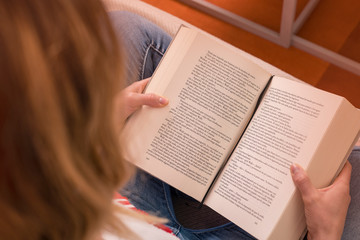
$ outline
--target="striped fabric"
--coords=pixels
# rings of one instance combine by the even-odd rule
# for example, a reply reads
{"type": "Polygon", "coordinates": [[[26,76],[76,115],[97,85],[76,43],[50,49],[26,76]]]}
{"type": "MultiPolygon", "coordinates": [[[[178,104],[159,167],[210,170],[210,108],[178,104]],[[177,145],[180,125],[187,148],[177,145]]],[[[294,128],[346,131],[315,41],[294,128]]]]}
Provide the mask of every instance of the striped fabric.
{"type": "MultiPolygon", "coordinates": [[[[137,209],[129,202],[127,198],[123,196],[118,193],[115,193],[113,198],[113,202],[122,206],[126,207],[126,208],[139,211],[145,214],[147,214],[147,213],[137,209]]],[[[169,233],[173,234],[171,229],[164,225],[160,224],[156,225],[154,225],[158,228],[168,233],[169,233]]]]}

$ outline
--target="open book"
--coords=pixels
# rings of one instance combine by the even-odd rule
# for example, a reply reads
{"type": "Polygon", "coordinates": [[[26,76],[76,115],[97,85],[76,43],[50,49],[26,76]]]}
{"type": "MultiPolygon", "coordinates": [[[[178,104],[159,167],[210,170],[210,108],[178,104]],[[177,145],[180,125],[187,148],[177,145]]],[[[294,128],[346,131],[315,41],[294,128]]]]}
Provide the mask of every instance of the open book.
{"type": "Polygon", "coordinates": [[[291,179],[290,165],[295,162],[304,167],[316,187],[326,187],[340,171],[358,136],[360,125],[360,112],[342,97],[323,91],[302,83],[275,76],[241,56],[238,50],[215,38],[182,26],[153,76],[146,90],[169,98],[169,105],[160,109],[155,109],[144,106],[131,117],[126,124],[122,136],[123,150],[125,158],[146,171],[212,208],[257,238],[262,239],[299,239],[306,227],[301,199],[291,179]]]}

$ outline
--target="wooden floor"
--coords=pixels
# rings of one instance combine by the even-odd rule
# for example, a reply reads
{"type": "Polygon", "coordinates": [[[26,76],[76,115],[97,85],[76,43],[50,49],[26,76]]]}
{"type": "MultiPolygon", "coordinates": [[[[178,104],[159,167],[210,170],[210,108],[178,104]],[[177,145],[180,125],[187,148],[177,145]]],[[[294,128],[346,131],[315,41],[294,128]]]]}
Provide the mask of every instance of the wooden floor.
{"type": "MultiPolygon", "coordinates": [[[[271,64],[285,71],[302,80],[322,89],[344,96],[360,109],[360,77],[341,69],[311,55],[293,47],[285,48],[210,16],[192,8],[176,0],[142,0],[188,22],[271,64]]],[[[300,30],[298,35],[317,44],[360,62],[360,0],[321,0],[307,22],[300,30]]],[[[279,31],[282,0],[207,0],[237,14],[277,31],[279,31]]],[[[299,0],[297,14],[303,7],[308,0],[299,0]]]]}

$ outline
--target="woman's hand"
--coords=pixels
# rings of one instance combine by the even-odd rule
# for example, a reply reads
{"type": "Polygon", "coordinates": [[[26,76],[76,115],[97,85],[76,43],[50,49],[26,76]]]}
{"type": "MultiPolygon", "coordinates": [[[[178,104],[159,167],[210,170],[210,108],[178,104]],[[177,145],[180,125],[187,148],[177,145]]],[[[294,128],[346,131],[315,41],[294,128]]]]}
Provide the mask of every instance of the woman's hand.
{"type": "Polygon", "coordinates": [[[149,80],[149,78],[136,82],[132,84],[120,92],[119,96],[116,100],[116,113],[117,123],[122,123],[133,113],[137,110],[143,105],[146,105],[152,107],[162,107],[168,105],[168,100],[164,97],[153,94],[144,94],[142,93],[149,80]]]}
{"type": "Polygon", "coordinates": [[[300,192],[304,203],[306,222],[308,230],[308,239],[314,240],[327,239],[325,240],[341,239],[347,212],[350,201],[350,191],[349,187],[351,174],[351,165],[348,161],[334,183],[328,187],[321,189],[316,189],[312,184],[306,173],[299,165],[293,164],[291,167],[291,172],[294,183],[300,192]]]}

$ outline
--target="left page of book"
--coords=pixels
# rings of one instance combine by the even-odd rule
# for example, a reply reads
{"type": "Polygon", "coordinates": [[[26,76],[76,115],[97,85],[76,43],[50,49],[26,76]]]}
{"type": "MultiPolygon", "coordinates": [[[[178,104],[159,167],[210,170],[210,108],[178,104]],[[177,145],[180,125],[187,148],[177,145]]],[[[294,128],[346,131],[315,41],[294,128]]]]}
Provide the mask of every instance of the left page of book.
{"type": "Polygon", "coordinates": [[[146,171],[196,199],[201,201],[224,160],[228,157],[250,118],[260,94],[265,87],[271,75],[255,64],[241,57],[235,48],[223,43],[219,40],[197,31],[182,27],[173,41],[147,87],[145,92],[158,94],[169,98],[169,105],[164,108],[158,109],[143,107],[133,115],[125,125],[122,136],[122,147],[125,158],[146,171]]]}

